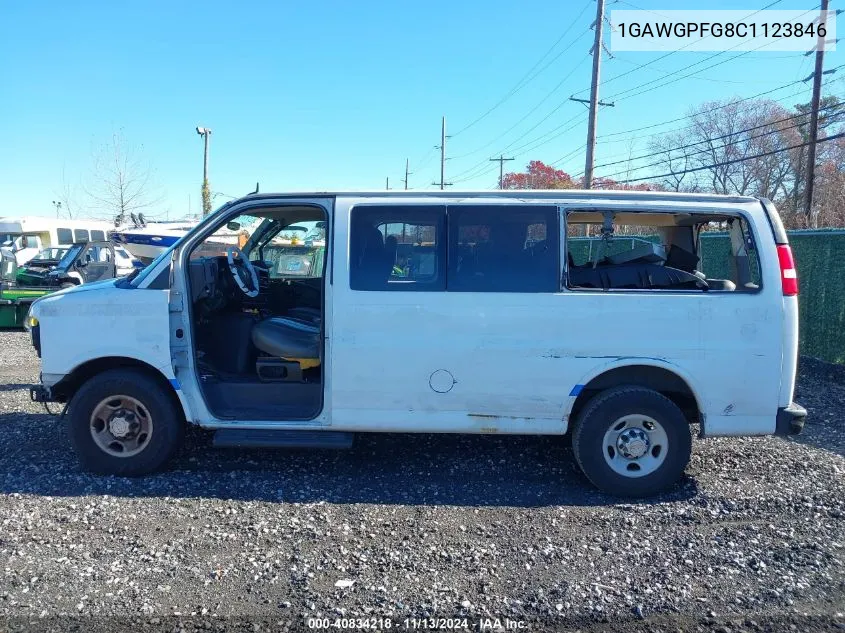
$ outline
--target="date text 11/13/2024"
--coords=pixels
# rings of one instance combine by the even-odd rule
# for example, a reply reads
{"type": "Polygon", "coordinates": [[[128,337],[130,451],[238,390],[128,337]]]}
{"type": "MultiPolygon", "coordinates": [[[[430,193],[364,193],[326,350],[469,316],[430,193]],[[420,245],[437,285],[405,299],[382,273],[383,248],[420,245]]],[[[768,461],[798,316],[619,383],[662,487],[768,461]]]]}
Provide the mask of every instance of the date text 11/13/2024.
{"type": "Polygon", "coordinates": [[[515,631],[528,629],[527,622],[508,618],[500,618],[488,617],[474,621],[467,618],[407,618],[400,620],[394,620],[390,618],[307,618],[307,628],[314,630],[344,629],[349,630],[463,630],[515,631]]]}

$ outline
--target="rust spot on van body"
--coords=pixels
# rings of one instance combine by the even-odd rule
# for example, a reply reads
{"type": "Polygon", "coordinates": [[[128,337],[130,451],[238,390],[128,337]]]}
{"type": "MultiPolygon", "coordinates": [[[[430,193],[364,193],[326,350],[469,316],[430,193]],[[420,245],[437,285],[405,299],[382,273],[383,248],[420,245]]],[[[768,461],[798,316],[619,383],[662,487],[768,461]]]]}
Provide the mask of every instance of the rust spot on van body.
{"type": "Polygon", "coordinates": [[[471,418],[490,419],[499,419],[522,420],[532,420],[535,419],[531,417],[519,416],[504,416],[489,414],[475,413],[471,413],[467,416],[471,418]]]}

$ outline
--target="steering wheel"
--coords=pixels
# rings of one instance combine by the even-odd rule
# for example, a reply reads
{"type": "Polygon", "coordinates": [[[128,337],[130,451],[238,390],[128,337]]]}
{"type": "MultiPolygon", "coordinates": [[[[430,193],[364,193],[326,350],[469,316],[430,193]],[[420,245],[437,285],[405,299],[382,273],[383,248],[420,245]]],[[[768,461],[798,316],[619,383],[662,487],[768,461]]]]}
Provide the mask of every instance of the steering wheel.
{"type": "Polygon", "coordinates": [[[246,258],[240,248],[231,245],[227,250],[227,260],[230,272],[236,284],[247,297],[253,298],[259,295],[259,287],[258,276],[255,269],[250,260],[246,258]],[[245,280],[242,271],[245,269],[249,274],[249,278],[245,280]],[[246,281],[250,281],[251,288],[247,286],[246,281]]]}

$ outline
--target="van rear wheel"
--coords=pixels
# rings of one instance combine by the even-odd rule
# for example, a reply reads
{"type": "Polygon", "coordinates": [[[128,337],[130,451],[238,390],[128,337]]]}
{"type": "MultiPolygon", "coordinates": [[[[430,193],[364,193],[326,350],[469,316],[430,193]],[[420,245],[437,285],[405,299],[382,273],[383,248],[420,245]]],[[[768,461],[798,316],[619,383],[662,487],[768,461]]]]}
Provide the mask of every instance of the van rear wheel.
{"type": "Polygon", "coordinates": [[[144,475],[160,469],[174,454],[180,446],[184,432],[184,421],[164,386],[144,372],[132,369],[118,369],[104,372],[92,378],[77,391],[69,406],[67,422],[70,439],[83,467],[87,470],[99,474],[125,476],[144,475]]]}
{"type": "Polygon", "coordinates": [[[664,491],[679,480],[690,459],[692,444],[690,425],[677,405],[658,392],[640,386],[625,386],[607,390],[596,395],[584,407],[575,423],[572,441],[575,458],[587,478],[602,491],[619,496],[632,497],[648,496],[664,491]]]}

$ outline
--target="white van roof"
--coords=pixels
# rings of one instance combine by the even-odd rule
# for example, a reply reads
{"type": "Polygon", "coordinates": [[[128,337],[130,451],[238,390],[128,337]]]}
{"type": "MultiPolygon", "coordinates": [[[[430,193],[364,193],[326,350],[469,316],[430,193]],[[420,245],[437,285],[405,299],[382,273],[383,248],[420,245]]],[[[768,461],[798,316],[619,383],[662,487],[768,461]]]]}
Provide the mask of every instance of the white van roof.
{"type": "Polygon", "coordinates": [[[760,199],[750,196],[652,191],[596,189],[590,190],[577,189],[555,190],[500,190],[471,190],[467,191],[445,190],[408,190],[390,191],[386,190],[286,192],[272,193],[253,193],[232,201],[228,204],[245,200],[311,197],[396,198],[435,198],[458,199],[473,198],[502,199],[544,199],[563,202],[567,201],[591,199],[604,200],[626,200],[672,202],[726,203],[745,204],[759,202],[760,199]]]}

